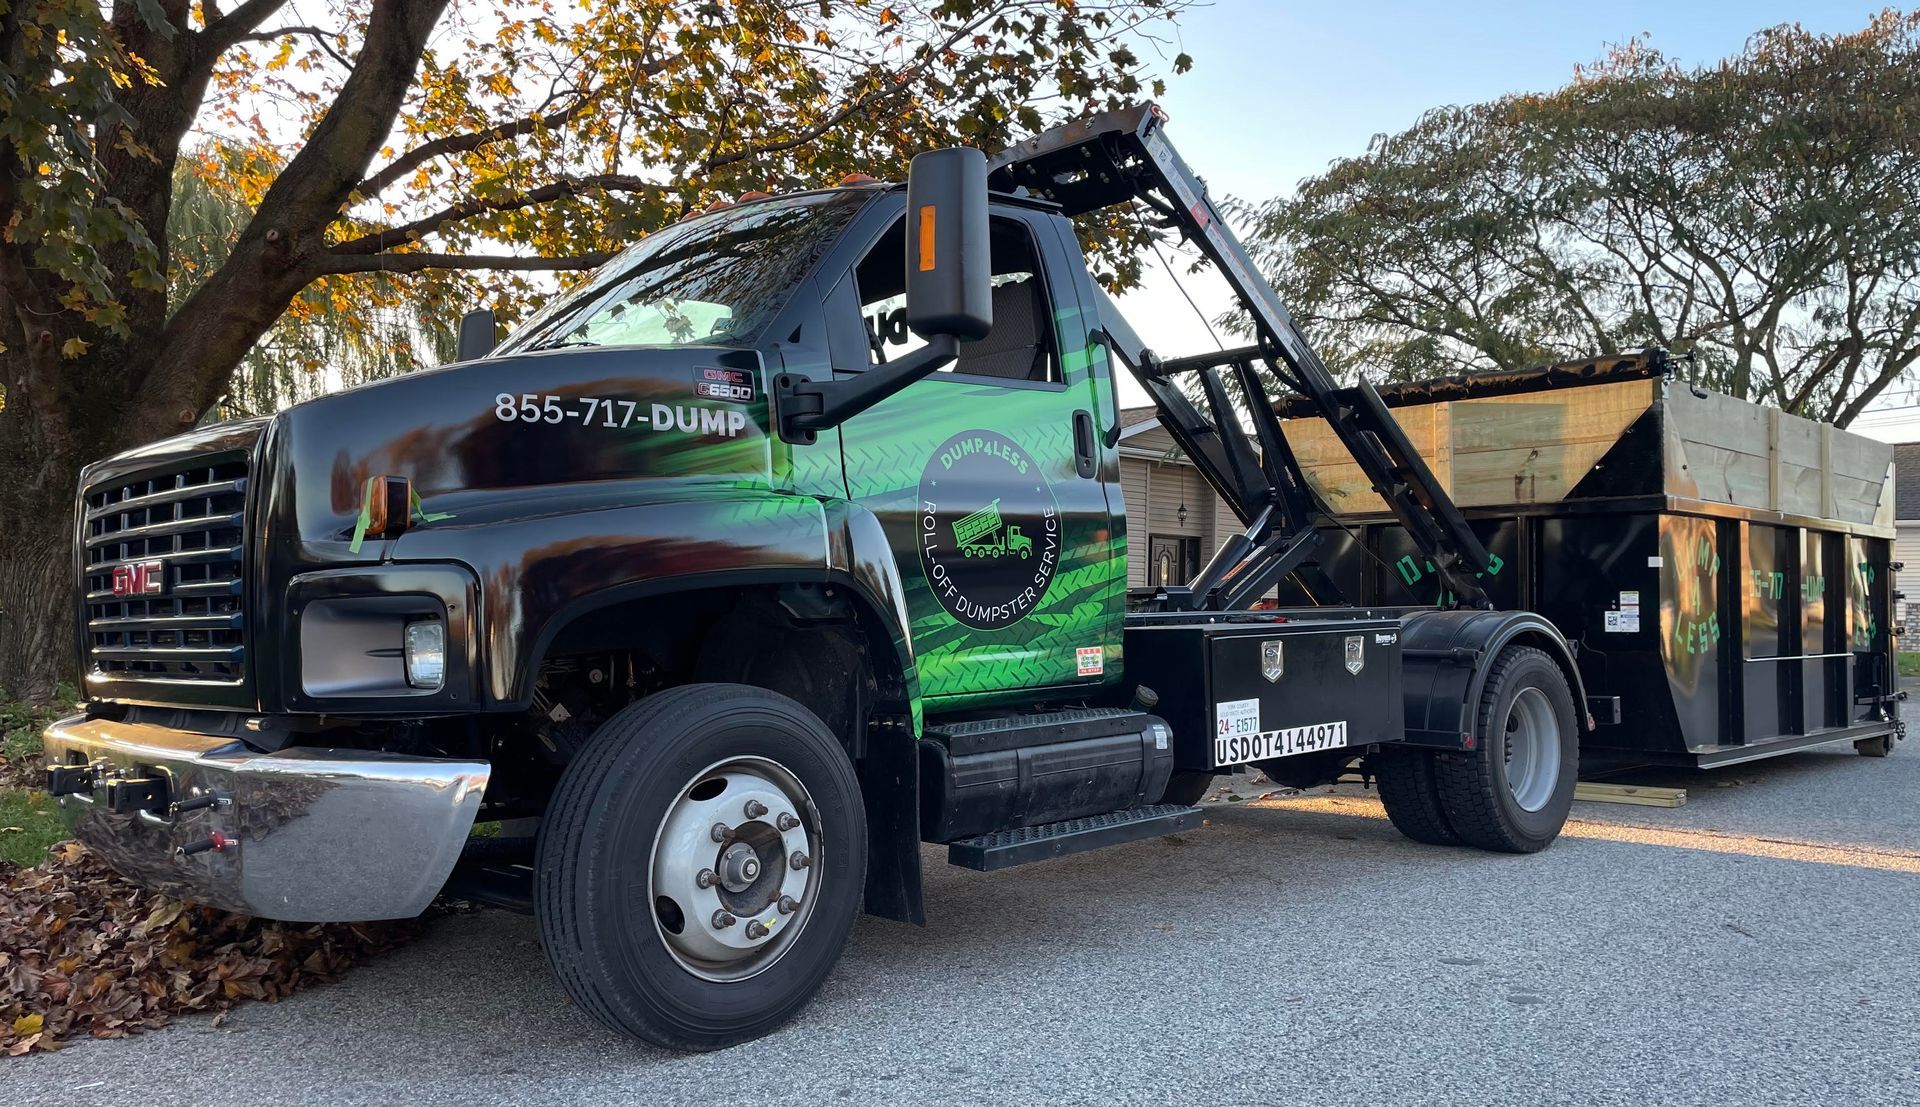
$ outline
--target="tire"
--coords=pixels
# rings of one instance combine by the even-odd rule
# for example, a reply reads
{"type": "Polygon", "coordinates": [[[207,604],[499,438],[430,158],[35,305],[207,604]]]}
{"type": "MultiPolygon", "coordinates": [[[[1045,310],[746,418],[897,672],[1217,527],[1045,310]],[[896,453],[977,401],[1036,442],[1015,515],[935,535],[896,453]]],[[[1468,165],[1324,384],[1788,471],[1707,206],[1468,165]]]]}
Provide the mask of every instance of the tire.
{"type": "Polygon", "coordinates": [[[1860,755],[1872,758],[1884,758],[1889,756],[1892,751],[1894,737],[1890,734],[1855,741],[1854,747],[1860,755]]]}
{"type": "Polygon", "coordinates": [[[1463,843],[1452,827],[1440,802],[1434,754],[1430,749],[1389,748],[1368,760],[1385,810],[1394,827],[1407,838],[1428,845],[1455,846],[1463,843]]]}
{"type": "Polygon", "coordinates": [[[1160,803],[1193,806],[1203,799],[1212,785],[1216,775],[1210,772],[1177,770],[1172,773],[1160,803]]]}
{"type": "Polygon", "coordinates": [[[599,1024],[669,1049],[698,1051],[722,1048],[767,1034],[791,1019],[821,987],[848,942],[864,888],[867,842],[863,802],[854,769],[836,736],[808,709],[780,694],[743,685],[706,684],[673,688],[629,706],[604,723],[563,773],[542,825],[535,869],[534,907],[548,963],[568,996],[599,1024]],[[733,838],[713,842],[710,860],[699,827],[733,827],[733,838]],[[808,853],[795,869],[794,852],[808,853]]]}
{"type": "Polygon", "coordinates": [[[1463,843],[1490,851],[1524,853],[1541,851],[1557,837],[1569,813],[1578,773],[1578,729],[1571,693],[1564,674],[1543,651],[1531,647],[1509,646],[1493,660],[1478,706],[1475,733],[1479,739],[1474,750],[1434,755],[1436,794],[1448,825],[1463,843]]]}

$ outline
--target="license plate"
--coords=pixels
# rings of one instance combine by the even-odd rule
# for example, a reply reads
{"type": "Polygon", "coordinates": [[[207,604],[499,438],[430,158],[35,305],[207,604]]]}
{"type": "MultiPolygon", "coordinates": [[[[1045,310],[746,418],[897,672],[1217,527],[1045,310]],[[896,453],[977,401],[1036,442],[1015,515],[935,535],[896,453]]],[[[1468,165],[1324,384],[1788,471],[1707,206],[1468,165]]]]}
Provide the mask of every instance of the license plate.
{"type": "Polygon", "coordinates": [[[1348,746],[1348,726],[1345,720],[1240,734],[1217,735],[1215,741],[1214,767],[1223,767],[1343,747],[1348,746]]]}

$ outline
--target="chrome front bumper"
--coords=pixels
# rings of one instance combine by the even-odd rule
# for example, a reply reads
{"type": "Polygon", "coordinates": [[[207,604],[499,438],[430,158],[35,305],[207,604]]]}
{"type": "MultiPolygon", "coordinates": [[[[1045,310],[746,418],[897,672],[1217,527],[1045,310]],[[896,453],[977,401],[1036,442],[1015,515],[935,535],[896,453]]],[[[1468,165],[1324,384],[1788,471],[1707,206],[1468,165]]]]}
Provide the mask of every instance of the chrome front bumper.
{"type": "Polygon", "coordinates": [[[371,751],[299,748],[259,754],[231,737],[77,716],[54,724],[42,734],[49,764],[93,766],[92,790],[59,796],[62,814],[75,836],[125,876],[154,891],[240,913],[286,921],[319,922],[402,918],[420,914],[436,895],[462,852],[491,770],[487,763],[406,757],[371,751]],[[115,777],[164,780],[164,804],[118,815],[106,807],[107,782],[115,777]]]}

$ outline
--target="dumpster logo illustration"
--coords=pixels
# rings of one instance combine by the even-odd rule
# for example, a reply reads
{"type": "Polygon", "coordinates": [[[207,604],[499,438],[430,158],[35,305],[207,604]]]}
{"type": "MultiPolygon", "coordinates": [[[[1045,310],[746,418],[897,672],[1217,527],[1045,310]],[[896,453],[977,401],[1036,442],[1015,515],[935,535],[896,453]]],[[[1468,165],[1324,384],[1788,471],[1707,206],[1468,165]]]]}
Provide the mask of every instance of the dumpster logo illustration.
{"type": "Polygon", "coordinates": [[[1028,616],[1043,600],[1059,562],[1061,533],[1056,501],[1042,470],[1018,444],[995,432],[976,430],[955,435],[939,447],[923,469],[916,529],[923,572],[934,597],[954,619],[974,629],[993,630],[1009,626],[1028,616]]]}
{"type": "Polygon", "coordinates": [[[969,557],[997,557],[1012,554],[1025,558],[1030,557],[1033,547],[1032,540],[1023,534],[1017,525],[1005,524],[999,512],[1000,499],[996,498],[985,507],[962,518],[952,525],[954,543],[969,557]]]}

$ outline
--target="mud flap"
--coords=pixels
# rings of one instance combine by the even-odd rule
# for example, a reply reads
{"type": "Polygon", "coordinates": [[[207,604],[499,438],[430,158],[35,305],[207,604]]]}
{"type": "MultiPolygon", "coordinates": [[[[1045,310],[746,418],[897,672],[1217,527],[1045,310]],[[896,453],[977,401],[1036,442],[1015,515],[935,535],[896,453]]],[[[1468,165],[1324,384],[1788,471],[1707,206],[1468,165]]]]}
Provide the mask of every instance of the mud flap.
{"type": "Polygon", "coordinates": [[[857,768],[866,809],[869,841],[864,910],[870,915],[925,926],[920,845],[917,743],[905,726],[875,726],[868,728],[865,755],[857,768]]]}

